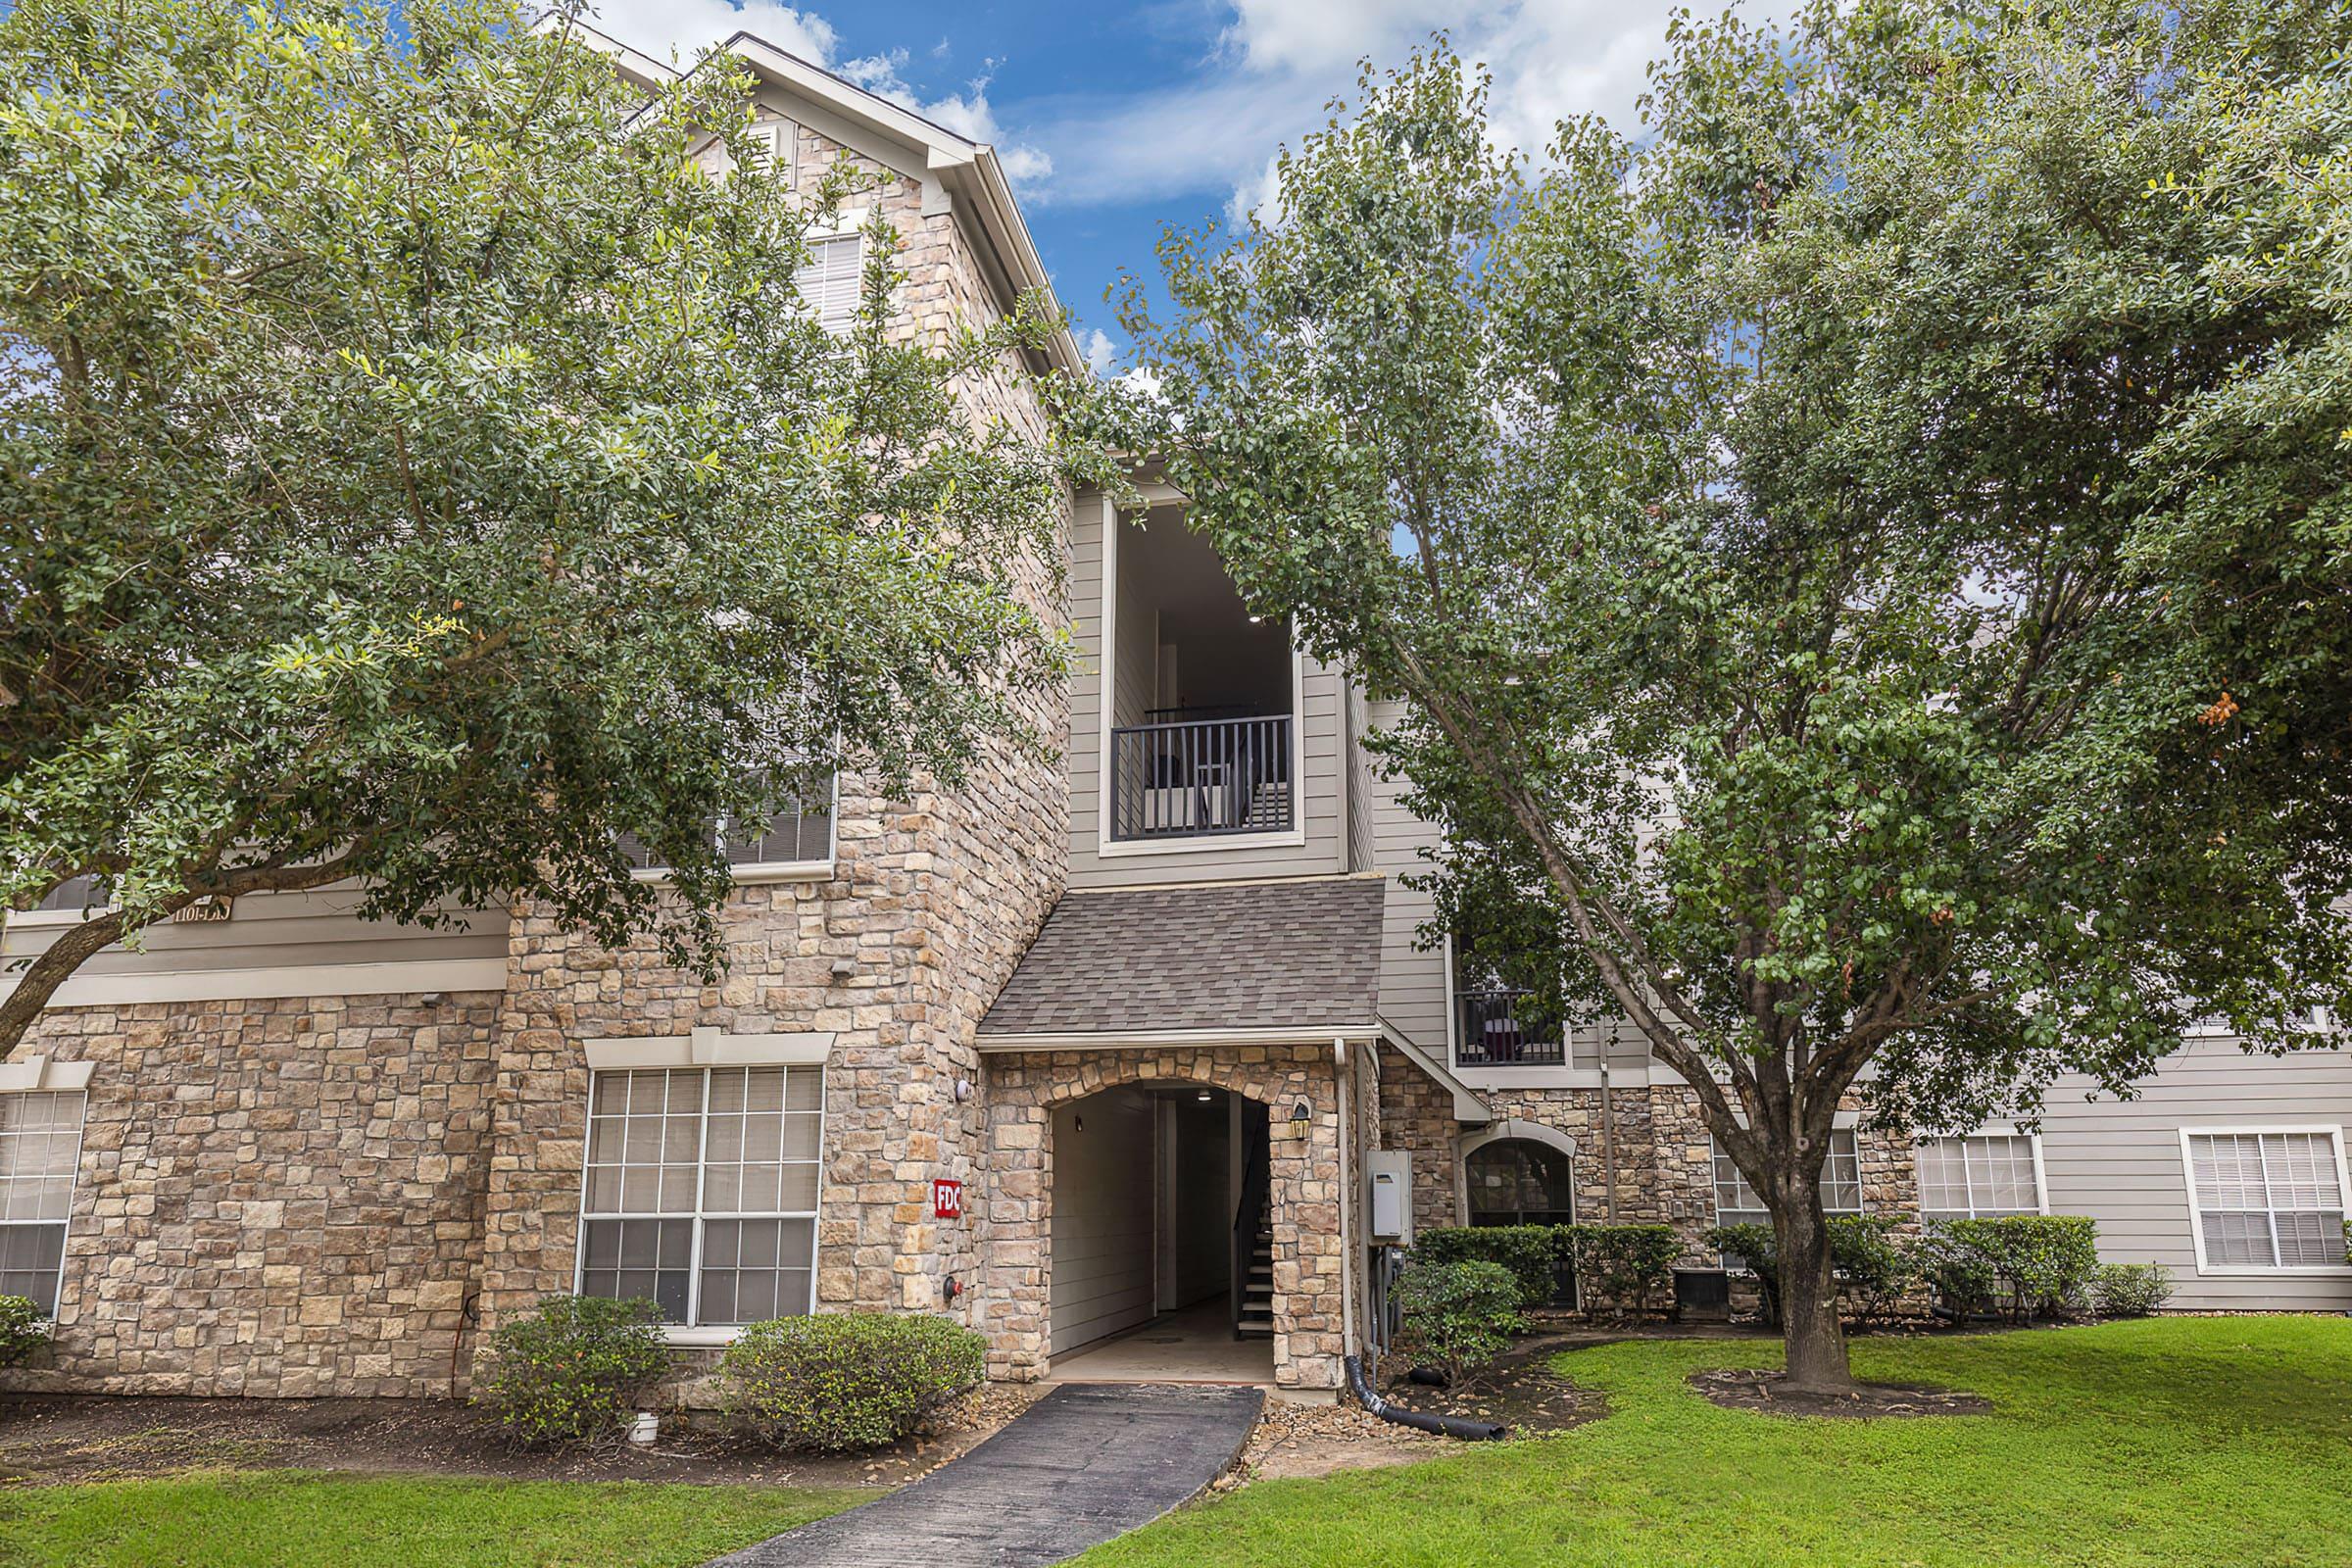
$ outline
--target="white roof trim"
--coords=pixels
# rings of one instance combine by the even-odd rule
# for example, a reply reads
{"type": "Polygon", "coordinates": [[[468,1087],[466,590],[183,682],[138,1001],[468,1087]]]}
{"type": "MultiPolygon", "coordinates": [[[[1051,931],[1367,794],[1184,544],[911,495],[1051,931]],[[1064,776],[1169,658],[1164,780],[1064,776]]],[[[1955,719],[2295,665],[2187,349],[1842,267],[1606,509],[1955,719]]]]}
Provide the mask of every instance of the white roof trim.
{"type": "Polygon", "coordinates": [[[567,30],[564,17],[556,13],[546,13],[531,24],[534,32],[547,33],[566,30],[586,48],[610,58],[623,74],[648,85],[680,79],[682,74],[670,66],[642,53],[576,18],[570,19],[567,30]]]}
{"type": "MultiPolygon", "coordinates": [[[[960,191],[972,207],[984,264],[994,262],[1011,292],[1039,292],[1053,309],[1059,310],[1052,283],[993,146],[970,140],[748,31],[738,29],[703,59],[729,53],[806,101],[868,134],[921,154],[926,216],[948,213],[955,204],[938,205],[934,199],[960,191]]],[[[1066,326],[1056,330],[1048,346],[1048,358],[1065,374],[1092,379],[1092,371],[1066,326]]],[[[841,141],[831,128],[818,124],[812,127],[841,141]]]]}
{"type": "Polygon", "coordinates": [[[1335,1040],[1367,1041],[1382,1038],[1384,1028],[1376,1024],[1309,1027],[1281,1026],[1243,1028],[1208,1028],[1152,1031],[1076,1031],[982,1034],[975,1037],[975,1049],[986,1054],[1065,1050],[1147,1049],[1165,1047],[1246,1045],[1327,1045],[1335,1040]]]}

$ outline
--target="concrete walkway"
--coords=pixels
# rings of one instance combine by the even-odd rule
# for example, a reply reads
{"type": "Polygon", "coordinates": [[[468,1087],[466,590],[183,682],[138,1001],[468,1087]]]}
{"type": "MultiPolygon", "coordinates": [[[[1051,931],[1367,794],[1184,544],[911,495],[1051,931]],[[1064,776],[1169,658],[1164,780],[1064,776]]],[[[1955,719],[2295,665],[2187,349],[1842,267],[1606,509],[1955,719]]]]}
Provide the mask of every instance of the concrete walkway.
{"type": "Polygon", "coordinates": [[[1064,1384],[1054,1388],[994,1437],[930,1475],[868,1504],[817,1521],[716,1560],[710,1568],[1043,1568],[1140,1526],[1196,1495],[1235,1459],[1256,1421],[1265,1394],[1254,1387],[1064,1384]]]}

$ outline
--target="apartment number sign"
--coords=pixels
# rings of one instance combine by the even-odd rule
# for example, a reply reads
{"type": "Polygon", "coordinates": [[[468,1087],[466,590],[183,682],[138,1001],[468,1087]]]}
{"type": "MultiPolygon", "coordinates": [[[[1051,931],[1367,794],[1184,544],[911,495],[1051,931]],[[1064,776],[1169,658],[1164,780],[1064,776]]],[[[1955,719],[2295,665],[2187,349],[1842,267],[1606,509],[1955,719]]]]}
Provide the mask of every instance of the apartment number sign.
{"type": "Polygon", "coordinates": [[[932,1200],[935,1219],[956,1219],[961,1217],[963,1200],[961,1180],[941,1178],[932,1181],[932,1200]]]}

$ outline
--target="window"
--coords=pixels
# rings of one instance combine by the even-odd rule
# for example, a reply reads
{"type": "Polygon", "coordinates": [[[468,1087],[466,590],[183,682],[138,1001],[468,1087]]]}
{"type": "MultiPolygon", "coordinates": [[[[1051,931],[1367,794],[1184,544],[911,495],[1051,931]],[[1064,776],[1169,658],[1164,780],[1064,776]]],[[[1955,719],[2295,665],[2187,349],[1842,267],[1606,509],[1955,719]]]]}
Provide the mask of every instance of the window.
{"type": "Polygon", "coordinates": [[[2183,1133],[2199,1268],[2335,1268],[2345,1263],[2344,1220],[2346,1205],[2338,1133],[2334,1128],[2183,1133]]]}
{"type": "Polygon", "coordinates": [[[844,332],[850,328],[860,303],[862,276],[859,236],[856,233],[815,239],[809,244],[809,260],[797,270],[795,280],[801,298],[827,331],[844,332]]]}
{"type": "Polygon", "coordinates": [[[58,1304],[73,1188],[77,1167],[85,1105],[83,1092],[0,1092],[0,1295],[27,1297],[44,1316],[54,1316],[58,1304]]]}
{"type": "Polygon", "coordinates": [[[1920,1211],[1922,1219],[1940,1220],[2039,1213],[2042,1209],[2034,1138],[2028,1135],[2002,1134],[1920,1139],[1916,1147],[1920,1211]]]}
{"type": "MultiPolygon", "coordinates": [[[[1863,1211],[1855,1131],[1850,1128],[1833,1129],[1830,1149],[1818,1182],[1824,1210],[1833,1214],[1863,1211]]],[[[1711,1143],[1717,1223],[1724,1225],[1746,1223],[1770,1224],[1770,1216],[1761,1200],[1719,1143],[1711,1143]]]]}
{"type": "Polygon", "coordinates": [[[684,1326],[736,1325],[811,1311],[822,1130],[822,1067],[749,1066],[598,1072],[592,1082],[579,1276],[582,1296],[654,1299],[665,1321],[684,1326]]]}
{"type": "Polygon", "coordinates": [[[1573,1179],[1567,1154],[1533,1140],[1506,1138],[1488,1143],[1471,1152],[1465,1162],[1472,1225],[1568,1224],[1573,1222],[1573,1179]]]}
{"type": "MultiPolygon", "coordinates": [[[[714,837],[727,861],[739,872],[763,868],[819,866],[830,862],[833,854],[834,779],[829,775],[806,792],[793,795],[763,824],[721,817],[713,826],[714,837]]],[[[632,835],[623,835],[619,845],[630,865],[641,872],[659,873],[668,866],[657,852],[632,835]]]]}

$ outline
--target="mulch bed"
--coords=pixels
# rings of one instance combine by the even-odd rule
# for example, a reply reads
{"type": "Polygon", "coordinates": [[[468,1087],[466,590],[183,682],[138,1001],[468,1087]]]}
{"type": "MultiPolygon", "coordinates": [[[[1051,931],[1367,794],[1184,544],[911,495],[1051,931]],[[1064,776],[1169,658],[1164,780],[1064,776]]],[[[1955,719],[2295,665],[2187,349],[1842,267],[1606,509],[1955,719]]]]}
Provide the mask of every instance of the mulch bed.
{"type": "Polygon", "coordinates": [[[1990,1401],[1977,1395],[1917,1385],[1875,1383],[1859,1384],[1850,1390],[1828,1393],[1788,1388],[1785,1373],[1752,1369],[1714,1369],[1690,1373],[1687,1383],[1710,1401],[1725,1408],[1779,1415],[1867,1419],[1986,1414],[1994,1408],[1990,1401]]]}
{"type": "Polygon", "coordinates": [[[659,1443],[647,1449],[617,1443],[592,1452],[544,1454],[512,1451],[478,1410],[448,1400],[337,1397],[290,1399],[45,1395],[0,1396],[0,1488],[156,1476],[205,1469],[295,1469],[385,1474],[434,1474],[514,1480],[620,1481],[820,1487],[896,1486],[911,1480],[974,1446],[1027,1406],[1042,1389],[994,1385],[976,1392],[943,1413],[933,1429],[890,1449],[843,1458],[775,1453],[664,1414],[659,1443]]]}
{"type": "Polygon", "coordinates": [[[1397,1374],[1381,1393],[1399,1407],[1426,1413],[1450,1415],[1505,1425],[1513,1438],[1544,1435],[1569,1430],[1606,1415],[1606,1401],[1597,1392],[1582,1390],[1549,1368],[1549,1357],[1577,1344],[1573,1336],[1540,1335],[1519,1340],[1466,1389],[1430,1387],[1411,1382],[1400,1363],[1397,1374]]]}

